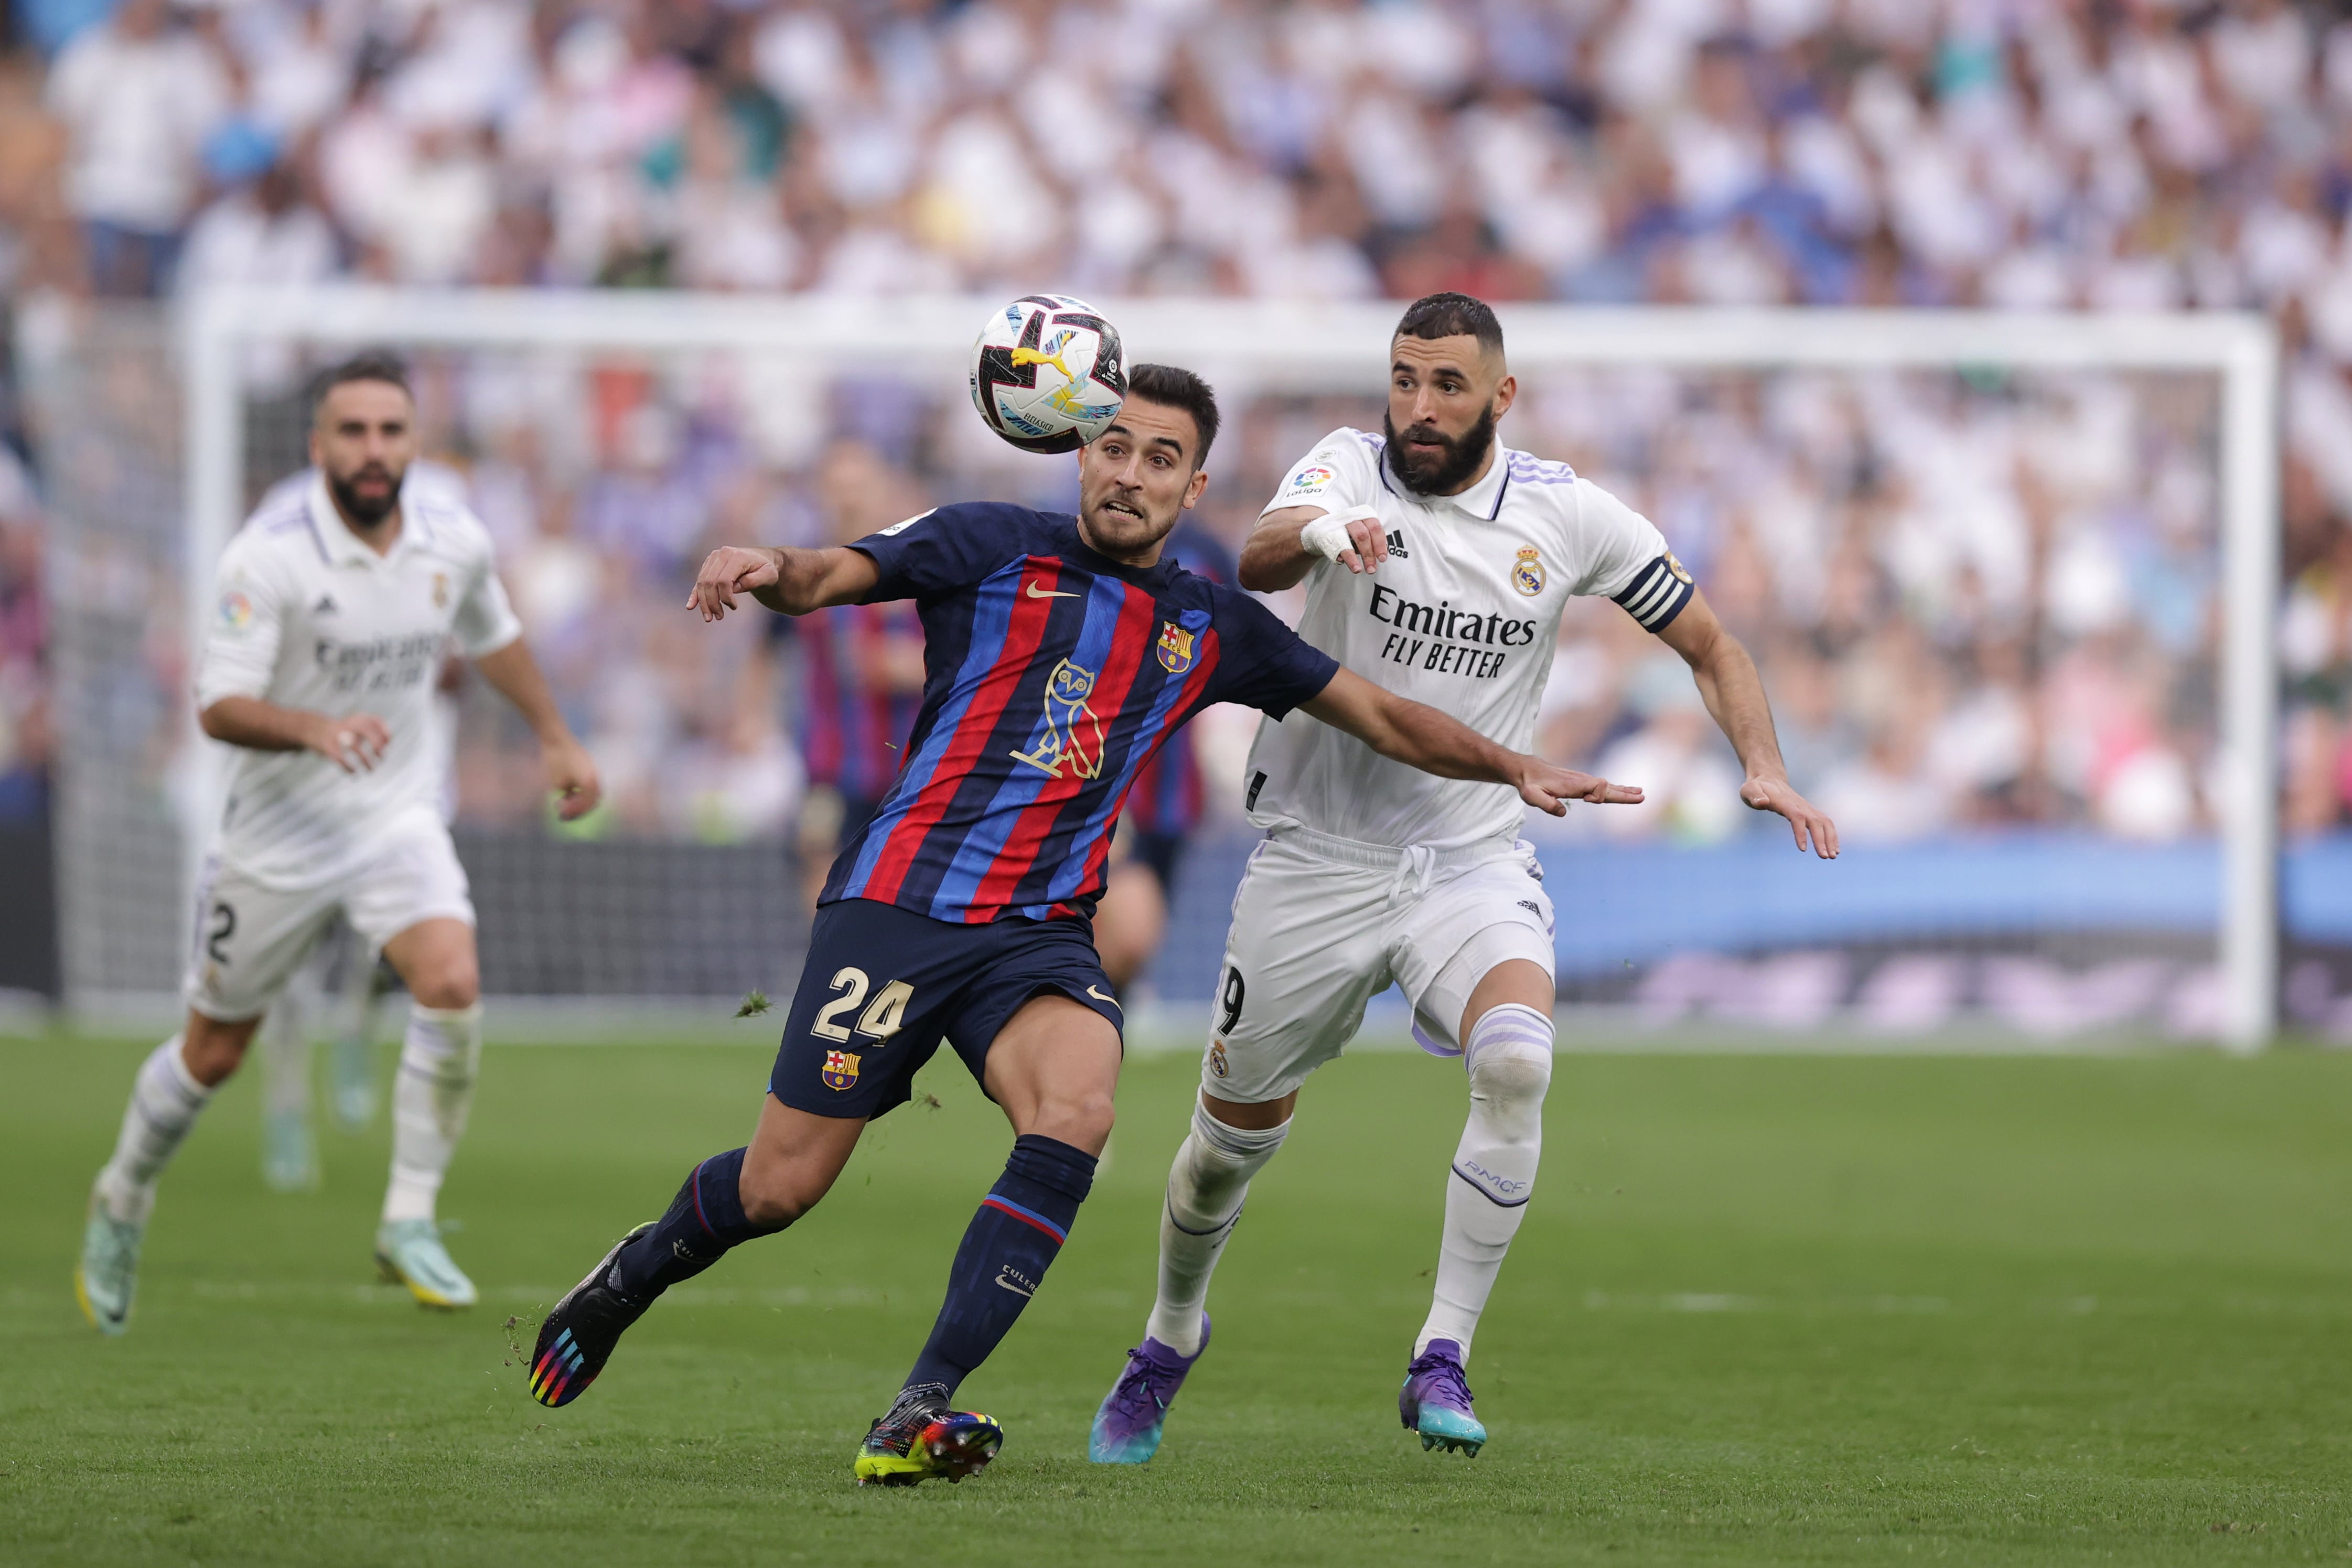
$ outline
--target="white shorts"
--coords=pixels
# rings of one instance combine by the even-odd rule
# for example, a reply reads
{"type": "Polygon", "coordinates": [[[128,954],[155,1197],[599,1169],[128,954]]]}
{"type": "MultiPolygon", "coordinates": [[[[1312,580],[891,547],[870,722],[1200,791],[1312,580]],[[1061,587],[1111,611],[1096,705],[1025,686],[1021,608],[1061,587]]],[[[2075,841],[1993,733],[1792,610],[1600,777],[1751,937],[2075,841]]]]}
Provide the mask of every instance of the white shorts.
{"type": "Polygon", "coordinates": [[[262,885],[217,858],[208,864],[199,890],[195,940],[184,990],[192,1009],[219,1022],[238,1022],[258,1016],[272,1004],[339,910],[371,951],[378,951],[394,935],[427,919],[450,918],[474,924],[467,879],[445,826],[436,822],[395,834],[350,873],[317,887],[289,889],[262,885]]]}
{"type": "Polygon", "coordinates": [[[1436,1055],[1459,1055],[1459,1020],[1478,981],[1497,963],[1522,957],[1554,973],[1553,913],[1533,851],[1526,843],[1482,845],[1460,851],[1402,850],[1357,843],[1300,829],[1283,829],[1256,847],[1237,892],[1202,1069],[1202,1087],[1213,1098],[1241,1103],[1273,1101],[1298,1089],[1316,1068],[1338,1055],[1358,1030],[1370,998],[1397,983],[1413,1005],[1415,1037],[1436,1055]]]}

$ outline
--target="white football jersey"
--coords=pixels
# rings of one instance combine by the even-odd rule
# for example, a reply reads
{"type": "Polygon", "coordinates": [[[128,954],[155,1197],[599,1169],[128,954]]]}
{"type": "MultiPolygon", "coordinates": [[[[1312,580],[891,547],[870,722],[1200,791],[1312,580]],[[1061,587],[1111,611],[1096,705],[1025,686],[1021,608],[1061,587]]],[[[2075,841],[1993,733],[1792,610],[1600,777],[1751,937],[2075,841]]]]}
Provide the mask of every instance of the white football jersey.
{"type": "Polygon", "coordinates": [[[226,861],[255,881],[288,888],[310,887],[340,876],[389,835],[417,820],[436,824],[446,760],[434,732],[433,705],[440,661],[450,639],[470,658],[509,645],[522,630],[494,569],[492,544],[486,527],[442,487],[404,483],[402,533],[388,554],[381,556],[341,521],[319,475],[307,484],[278,488],[225,550],[218,570],[218,597],[195,688],[199,709],[234,694],[338,716],[367,711],[384,721],[392,737],[385,757],[371,771],[350,774],[317,752],[233,749],[219,850],[226,861]]]}
{"type": "MultiPolygon", "coordinates": [[[[1373,683],[1450,714],[1504,746],[1528,752],[1565,604],[1571,595],[1611,595],[1653,633],[1667,626],[1690,600],[1692,583],[1653,523],[1565,466],[1499,446],[1485,477],[1459,495],[1421,498],[1405,489],[1386,468],[1382,437],[1342,426],[1291,469],[1265,512],[1308,505],[1335,512],[1365,504],[1377,508],[1391,553],[1376,573],[1359,574],[1319,558],[1308,573],[1300,636],[1373,683]]],[[[1517,834],[1526,806],[1507,784],[1443,779],[1379,755],[1360,741],[1297,710],[1281,721],[1262,721],[1246,766],[1245,809],[1256,826],[1301,826],[1340,837],[1393,847],[1455,847],[1517,834]]]]}

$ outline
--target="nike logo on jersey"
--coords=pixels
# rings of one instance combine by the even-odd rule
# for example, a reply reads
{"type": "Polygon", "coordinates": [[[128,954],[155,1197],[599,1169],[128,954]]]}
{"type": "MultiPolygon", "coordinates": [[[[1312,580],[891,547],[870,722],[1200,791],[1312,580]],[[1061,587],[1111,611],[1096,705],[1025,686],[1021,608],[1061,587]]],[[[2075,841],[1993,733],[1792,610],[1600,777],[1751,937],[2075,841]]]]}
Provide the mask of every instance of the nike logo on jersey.
{"type": "Polygon", "coordinates": [[[1101,991],[1090,984],[1086,989],[1087,995],[1118,1008],[1119,1005],[1116,998],[1101,991]]]}
{"type": "Polygon", "coordinates": [[[1043,590],[1036,583],[1033,582],[1026,584],[1026,595],[1032,598],[1078,597],[1084,595],[1072,592],[1043,590]]]}

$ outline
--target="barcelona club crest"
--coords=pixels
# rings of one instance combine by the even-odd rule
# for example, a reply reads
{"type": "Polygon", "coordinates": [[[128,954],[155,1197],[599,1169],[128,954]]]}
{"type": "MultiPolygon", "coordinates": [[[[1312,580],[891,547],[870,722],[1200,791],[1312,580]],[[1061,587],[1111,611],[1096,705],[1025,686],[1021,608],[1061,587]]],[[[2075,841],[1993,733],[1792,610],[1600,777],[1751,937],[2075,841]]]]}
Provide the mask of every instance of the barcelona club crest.
{"type": "Polygon", "coordinates": [[[1171,675],[1182,675],[1190,669],[1194,660],[1195,633],[1171,622],[1163,622],[1157,647],[1158,658],[1163,668],[1171,675]]]}
{"type": "Polygon", "coordinates": [[[1518,550],[1510,575],[1513,587],[1523,595],[1531,597],[1539,594],[1546,584],[1546,571],[1536,546],[1525,546],[1518,550]]]}
{"type": "Polygon", "coordinates": [[[835,1090],[848,1090],[858,1082],[860,1057],[854,1053],[839,1050],[827,1050],[820,1079],[827,1087],[835,1090]]]}

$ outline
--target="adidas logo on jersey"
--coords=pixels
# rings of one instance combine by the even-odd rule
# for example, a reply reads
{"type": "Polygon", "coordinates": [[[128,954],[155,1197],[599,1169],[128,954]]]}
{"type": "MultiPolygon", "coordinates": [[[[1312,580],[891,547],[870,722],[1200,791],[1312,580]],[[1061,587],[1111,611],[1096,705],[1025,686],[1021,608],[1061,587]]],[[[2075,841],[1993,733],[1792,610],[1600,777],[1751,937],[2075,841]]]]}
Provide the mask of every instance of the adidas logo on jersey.
{"type": "Polygon", "coordinates": [[[1410,559],[1410,554],[1401,530],[1391,530],[1387,532],[1387,546],[1390,555],[1399,559],[1410,559]]]}
{"type": "Polygon", "coordinates": [[[339,612],[339,607],[331,594],[322,594],[313,608],[313,615],[321,615],[339,612]]]}

